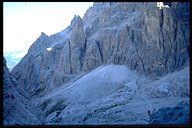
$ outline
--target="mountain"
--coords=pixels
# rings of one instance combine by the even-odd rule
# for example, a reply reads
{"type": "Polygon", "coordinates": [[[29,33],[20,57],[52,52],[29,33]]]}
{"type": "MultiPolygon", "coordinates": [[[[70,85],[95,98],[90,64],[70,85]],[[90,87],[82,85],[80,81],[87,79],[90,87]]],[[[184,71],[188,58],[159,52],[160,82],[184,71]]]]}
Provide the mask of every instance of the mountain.
{"type": "MultiPolygon", "coordinates": [[[[39,37],[29,49],[27,54],[16,67],[15,67],[12,72],[22,87],[23,86],[31,93],[40,89],[49,91],[57,86],[60,86],[64,83],[71,80],[71,75],[75,76],[84,72],[86,73],[104,64],[123,64],[128,66],[131,70],[135,70],[142,74],[150,77],[154,79],[172,72],[182,69],[189,64],[189,57],[188,53],[189,45],[189,26],[179,19],[175,10],[171,8],[167,8],[159,9],[156,5],[156,3],[96,3],[86,13],[83,19],[76,15],[71,22],[71,25],[66,29],[49,37],[44,33],[39,37]],[[28,81],[27,85],[24,81],[28,81]]],[[[185,6],[186,4],[182,5],[178,4],[177,11],[180,6],[185,6]]]]}
{"type": "Polygon", "coordinates": [[[42,124],[148,124],[150,117],[147,112],[152,112],[155,107],[156,110],[162,107],[174,107],[180,102],[189,100],[189,3],[176,2],[172,2],[167,6],[159,8],[155,2],[123,2],[119,3],[113,2],[99,2],[94,4],[87,11],[82,19],[78,16],[74,17],[70,24],[65,30],[49,36],[42,32],[39,38],[32,44],[27,53],[14,68],[11,73],[18,82],[18,85],[26,91],[29,95],[32,103],[40,108],[43,116],[42,124]]]}

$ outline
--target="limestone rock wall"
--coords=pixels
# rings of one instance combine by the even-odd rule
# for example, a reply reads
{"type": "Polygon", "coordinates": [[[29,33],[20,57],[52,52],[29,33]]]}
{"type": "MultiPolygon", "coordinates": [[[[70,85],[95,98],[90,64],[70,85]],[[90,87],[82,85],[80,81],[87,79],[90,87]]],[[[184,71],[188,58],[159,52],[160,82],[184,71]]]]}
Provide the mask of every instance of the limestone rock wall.
{"type": "Polygon", "coordinates": [[[152,78],[156,78],[181,69],[189,65],[189,3],[179,3],[181,2],[174,3],[168,8],[158,9],[156,2],[131,2],[117,3],[113,2],[111,3],[94,3],[93,7],[89,8],[82,19],[78,16],[75,16],[70,26],[61,32],[48,36],[43,33],[41,35],[30,48],[27,54],[13,70],[12,73],[18,81],[20,86],[23,86],[32,96],[39,95],[43,95],[56,86],[59,86],[67,82],[84,72],[88,72],[99,66],[112,63],[117,64],[127,65],[131,70],[135,70],[139,73],[152,78]]]}

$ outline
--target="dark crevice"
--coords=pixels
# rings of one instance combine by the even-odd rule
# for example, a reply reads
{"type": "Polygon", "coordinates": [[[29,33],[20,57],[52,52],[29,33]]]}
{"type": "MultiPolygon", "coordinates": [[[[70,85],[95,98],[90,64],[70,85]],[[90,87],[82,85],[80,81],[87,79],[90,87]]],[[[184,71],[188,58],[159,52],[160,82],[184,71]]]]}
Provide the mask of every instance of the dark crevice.
{"type": "Polygon", "coordinates": [[[131,33],[131,40],[134,47],[138,56],[140,61],[141,61],[143,70],[145,72],[144,62],[143,61],[140,55],[139,54],[138,50],[136,46],[134,38],[135,36],[134,30],[132,30],[131,33]]]}
{"type": "Polygon", "coordinates": [[[86,39],[85,41],[82,51],[81,49],[80,62],[80,68],[82,72],[82,70],[85,58],[86,51],[86,47],[87,41],[86,39]]]}
{"type": "MultiPolygon", "coordinates": [[[[164,41],[162,42],[163,50],[166,53],[166,49],[165,49],[165,46],[164,46],[165,40],[164,40],[164,33],[163,32],[162,26],[163,26],[163,21],[162,22],[160,26],[160,31],[162,35],[162,40],[164,41]]],[[[163,15],[163,13],[162,14],[163,15]]],[[[163,20],[163,18],[162,19],[163,20]]],[[[162,17],[163,17],[163,16],[162,17]]]]}
{"type": "Polygon", "coordinates": [[[120,43],[119,34],[118,36],[117,40],[118,38],[117,42],[117,46],[116,53],[120,51],[119,49],[120,45],[120,43]]]}
{"type": "Polygon", "coordinates": [[[98,47],[101,58],[103,64],[104,59],[103,61],[103,57],[101,49],[99,44],[96,40],[96,43],[98,47]]]}
{"type": "Polygon", "coordinates": [[[162,29],[164,20],[164,15],[163,10],[160,10],[160,29],[162,29]]]}
{"type": "Polygon", "coordinates": [[[138,56],[140,61],[141,61],[143,70],[145,72],[144,62],[143,61],[140,55],[139,54],[137,47],[134,45],[134,47],[138,56]]]}
{"type": "Polygon", "coordinates": [[[70,71],[70,75],[72,73],[71,60],[71,49],[70,40],[68,46],[69,44],[69,59],[70,71]]]}
{"type": "Polygon", "coordinates": [[[186,45],[188,54],[189,58],[190,56],[190,52],[189,50],[190,46],[189,48],[190,43],[188,43],[187,38],[184,31],[186,30],[183,30],[183,27],[181,27],[182,35],[183,38],[184,36],[184,41],[186,45]]]}
{"type": "Polygon", "coordinates": [[[174,68],[177,67],[177,63],[179,58],[178,52],[179,54],[179,46],[177,45],[179,45],[177,41],[175,41],[175,50],[174,59],[175,63],[174,64],[174,68]]]}
{"type": "Polygon", "coordinates": [[[131,33],[131,39],[132,43],[135,43],[134,39],[135,35],[134,30],[132,30],[131,33]]]}
{"type": "Polygon", "coordinates": [[[177,56],[178,55],[174,55],[173,59],[174,58],[173,68],[172,69],[176,68],[178,63],[177,64],[177,60],[179,59],[177,56]],[[178,58],[178,59],[177,59],[177,58],[178,58]]]}
{"type": "Polygon", "coordinates": [[[177,21],[176,23],[176,27],[173,29],[175,29],[174,36],[174,41],[176,41],[177,35],[177,21]]]}

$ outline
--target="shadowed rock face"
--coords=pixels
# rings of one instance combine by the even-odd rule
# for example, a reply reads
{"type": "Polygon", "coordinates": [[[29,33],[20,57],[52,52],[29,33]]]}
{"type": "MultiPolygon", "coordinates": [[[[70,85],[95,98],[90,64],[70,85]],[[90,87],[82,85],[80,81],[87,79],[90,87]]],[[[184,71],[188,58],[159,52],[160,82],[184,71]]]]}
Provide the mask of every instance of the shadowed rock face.
{"type": "Polygon", "coordinates": [[[28,125],[30,124],[37,125],[41,124],[40,114],[40,109],[33,104],[33,107],[30,106],[32,106],[30,103],[30,98],[27,92],[18,86],[18,83],[9,71],[6,65],[6,61],[4,58],[3,67],[3,124],[6,125],[18,125],[16,124],[24,125],[28,125]],[[38,114],[36,113],[39,113],[39,116],[38,114]]]}
{"type": "Polygon", "coordinates": [[[86,40],[83,28],[83,23],[80,17],[81,16],[75,16],[71,23],[72,31],[71,30],[70,41],[70,47],[69,45],[70,49],[70,65],[71,73],[74,74],[80,73],[82,71],[82,67],[84,59],[85,50],[86,50],[85,48],[86,42],[85,42],[86,40]]]}
{"type": "Polygon", "coordinates": [[[127,65],[131,70],[135,70],[139,73],[154,78],[182,69],[188,65],[189,55],[188,56],[189,42],[189,3],[174,3],[168,8],[159,9],[155,3],[147,3],[143,2],[139,3],[128,3],[94,3],[92,7],[88,9],[83,19],[76,15],[68,28],[63,31],[50,36],[50,37],[42,33],[41,35],[30,48],[27,54],[13,70],[12,72],[20,85],[24,87],[33,96],[41,96],[53,88],[71,80],[83,72],[88,72],[101,65],[110,64],[110,63],[127,65]]]}

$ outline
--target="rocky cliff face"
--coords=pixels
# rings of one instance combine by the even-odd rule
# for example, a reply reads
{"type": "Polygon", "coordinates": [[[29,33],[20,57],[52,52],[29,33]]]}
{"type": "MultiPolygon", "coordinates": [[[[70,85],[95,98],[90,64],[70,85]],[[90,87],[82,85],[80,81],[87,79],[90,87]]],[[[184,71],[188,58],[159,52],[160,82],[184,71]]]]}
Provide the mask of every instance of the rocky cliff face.
{"type": "Polygon", "coordinates": [[[6,65],[6,61],[4,58],[3,65],[3,124],[6,125],[31,125],[29,124],[37,125],[41,124],[42,118],[41,114],[41,110],[36,106],[31,103],[29,94],[24,90],[20,87],[15,79],[9,71],[6,65]]]}
{"type": "Polygon", "coordinates": [[[57,124],[61,125],[88,124],[92,124],[97,125],[102,124],[120,124],[124,125],[131,124],[146,124],[153,123],[163,124],[166,122],[176,124],[188,124],[189,122],[189,72],[189,3],[172,2],[167,6],[161,8],[157,7],[156,3],[148,3],[144,2],[136,3],[115,3],[94,3],[93,7],[89,8],[82,20],[79,16],[75,16],[70,25],[66,29],[51,36],[41,33],[40,37],[33,43],[28,52],[16,67],[9,73],[4,59],[4,124],[57,124]]]}
{"type": "Polygon", "coordinates": [[[68,28],[63,31],[50,36],[50,37],[42,33],[41,35],[30,48],[27,54],[13,70],[12,72],[18,81],[20,85],[24,87],[32,96],[42,96],[50,90],[67,82],[73,79],[80,74],[89,72],[99,66],[112,63],[115,64],[127,65],[131,70],[135,70],[139,73],[152,78],[157,78],[188,66],[189,55],[188,51],[189,47],[189,3],[174,3],[168,8],[159,9],[155,2],[147,3],[143,2],[139,3],[128,3],[94,3],[93,7],[89,8],[82,20],[79,16],[75,16],[68,28]]]}

